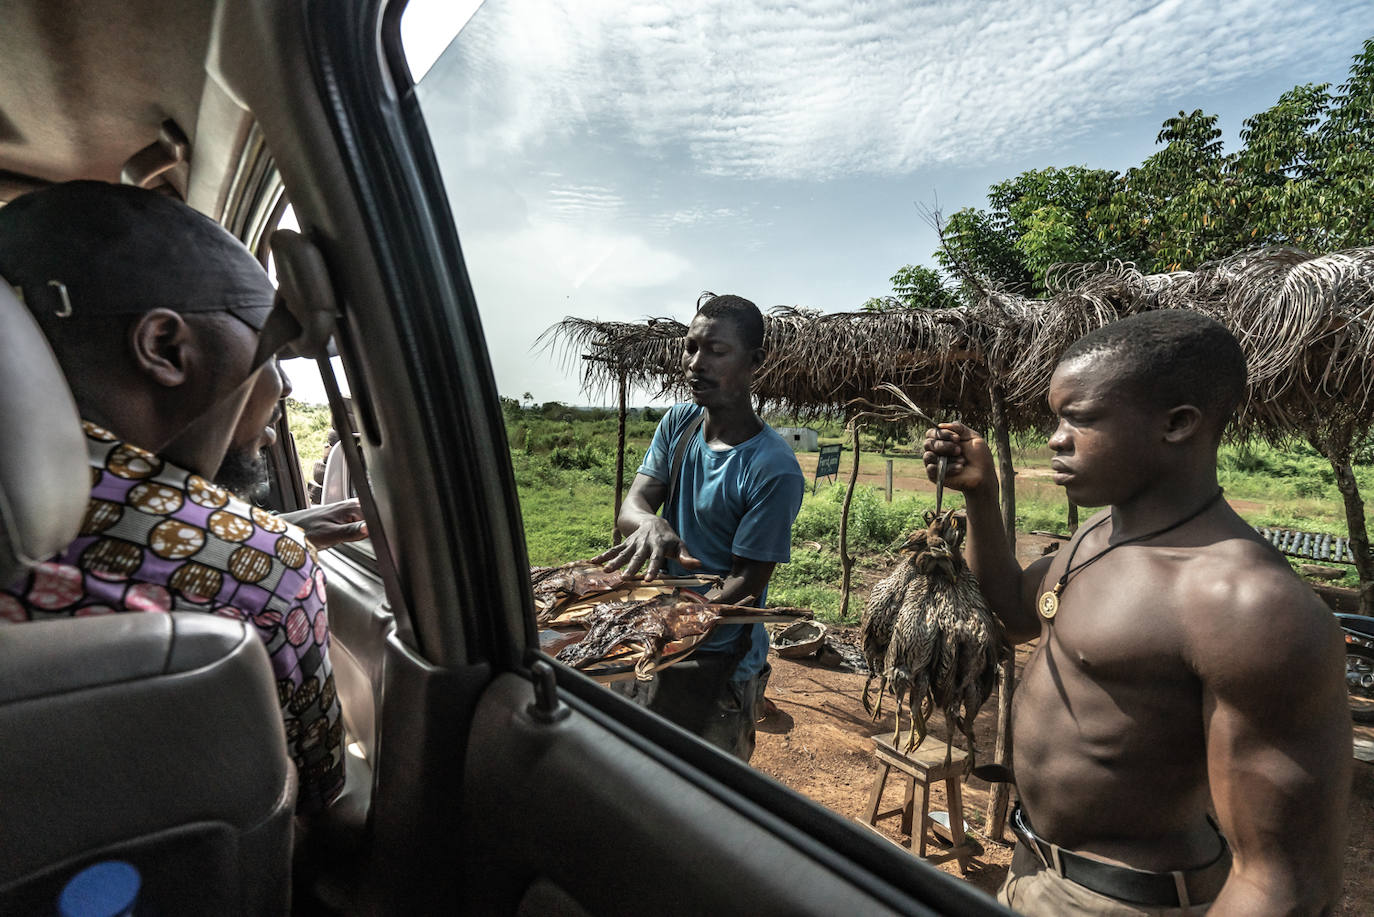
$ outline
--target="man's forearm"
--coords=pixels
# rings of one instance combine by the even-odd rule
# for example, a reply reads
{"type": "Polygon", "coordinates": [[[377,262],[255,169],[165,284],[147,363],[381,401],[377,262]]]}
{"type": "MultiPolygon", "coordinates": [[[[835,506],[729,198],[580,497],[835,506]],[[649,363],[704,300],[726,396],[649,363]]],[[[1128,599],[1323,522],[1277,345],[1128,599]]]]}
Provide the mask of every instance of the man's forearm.
{"type": "Polygon", "coordinates": [[[627,499],[622,505],[616,524],[618,530],[622,536],[628,536],[633,533],[645,522],[658,517],[657,513],[642,501],[627,499]]]}

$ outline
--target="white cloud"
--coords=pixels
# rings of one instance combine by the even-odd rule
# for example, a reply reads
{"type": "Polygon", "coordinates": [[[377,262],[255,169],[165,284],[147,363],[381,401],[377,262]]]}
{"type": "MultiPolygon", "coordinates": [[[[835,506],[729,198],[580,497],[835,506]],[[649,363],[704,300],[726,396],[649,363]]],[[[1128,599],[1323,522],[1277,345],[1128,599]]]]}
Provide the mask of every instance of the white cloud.
{"type": "MultiPolygon", "coordinates": [[[[1128,116],[1184,93],[1204,106],[1206,94],[1302,60],[1353,54],[1361,34],[1348,28],[1349,40],[1333,35],[1333,24],[1369,20],[1370,3],[1356,0],[1279,4],[1265,0],[1130,2],[1124,0],[987,0],[974,3],[850,2],[810,0],[748,8],[736,0],[699,0],[664,4],[492,0],[476,16],[430,80],[428,106],[463,115],[463,142],[473,159],[512,156],[572,137],[616,133],[651,155],[685,155],[698,173],[728,177],[825,179],[850,174],[901,175],[935,163],[979,164],[1047,148],[1091,131],[1105,119],[1128,116]]],[[[600,206],[594,197],[567,206],[600,206]]]]}

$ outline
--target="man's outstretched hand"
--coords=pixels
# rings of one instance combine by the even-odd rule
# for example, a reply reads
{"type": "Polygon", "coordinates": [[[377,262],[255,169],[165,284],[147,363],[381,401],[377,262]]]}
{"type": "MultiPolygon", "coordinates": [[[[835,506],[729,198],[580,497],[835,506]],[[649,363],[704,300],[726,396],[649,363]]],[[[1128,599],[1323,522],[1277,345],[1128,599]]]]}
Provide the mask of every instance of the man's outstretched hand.
{"type": "Polygon", "coordinates": [[[603,564],[606,570],[616,570],[623,567],[627,576],[633,576],[646,564],[644,578],[648,580],[657,578],[664,570],[669,559],[675,560],[686,569],[699,569],[702,562],[690,554],[678,535],[662,517],[654,516],[644,522],[620,544],[594,558],[594,562],[603,564]]]}
{"type": "Polygon", "coordinates": [[[957,491],[968,493],[996,480],[992,452],[983,436],[960,422],[950,422],[927,430],[924,445],[923,459],[930,481],[936,481],[938,472],[938,461],[941,456],[948,458],[944,481],[945,485],[957,491]]]}
{"type": "Polygon", "coordinates": [[[361,540],[369,536],[358,499],[355,498],[283,514],[282,518],[302,528],[308,540],[319,550],[324,550],[345,542],[361,540]]]}

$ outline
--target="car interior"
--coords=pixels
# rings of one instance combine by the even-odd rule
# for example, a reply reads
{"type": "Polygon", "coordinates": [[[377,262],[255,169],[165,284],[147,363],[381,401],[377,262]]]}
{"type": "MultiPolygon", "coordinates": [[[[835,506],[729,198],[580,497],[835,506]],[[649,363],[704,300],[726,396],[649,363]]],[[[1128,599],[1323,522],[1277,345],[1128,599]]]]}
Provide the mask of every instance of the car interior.
{"type": "MultiPolygon", "coordinates": [[[[989,898],[539,653],[521,519],[497,392],[463,254],[400,41],[401,0],[9,0],[0,32],[0,204],[48,184],[80,178],[141,185],[177,197],[223,224],[265,260],[288,200],[301,227],[299,257],[318,257],[322,272],[281,288],[293,307],[328,315],[352,402],[347,411],[327,355],[318,360],[340,433],[340,472],[363,504],[372,539],[324,552],[333,658],[347,736],[347,791],[324,815],[294,821],[295,784],[265,650],[248,625],[207,614],[113,615],[0,627],[0,913],[49,913],[63,882],[91,862],[126,859],[143,873],[139,913],[554,914],[992,914],[1009,913],[989,898]]],[[[0,284],[0,406],[11,435],[0,439],[0,573],[9,582],[61,549],[80,528],[90,484],[78,415],[56,363],[24,305],[0,284]]],[[[284,512],[309,505],[286,421],[272,455],[272,508],[284,512]]]]}

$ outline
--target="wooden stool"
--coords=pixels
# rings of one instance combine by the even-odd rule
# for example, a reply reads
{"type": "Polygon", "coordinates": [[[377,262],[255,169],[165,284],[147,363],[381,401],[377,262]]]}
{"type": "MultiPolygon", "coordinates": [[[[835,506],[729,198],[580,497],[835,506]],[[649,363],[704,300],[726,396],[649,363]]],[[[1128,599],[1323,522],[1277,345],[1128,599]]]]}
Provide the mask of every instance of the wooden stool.
{"type": "Polygon", "coordinates": [[[912,852],[934,864],[957,858],[962,873],[967,873],[970,858],[981,851],[980,847],[965,836],[962,797],[962,781],[968,754],[954,749],[947,767],[945,761],[948,745],[929,737],[909,756],[899,751],[885,737],[875,736],[875,755],[879,764],[879,772],[869,798],[866,819],[869,826],[876,826],[878,820],[900,814],[903,831],[909,833],[912,852]],[[944,780],[947,798],[951,847],[927,857],[928,834],[936,823],[929,817],[929,791],[931,781],[944,780]],[[894,767],[909,777],[903,806],[879,813],[878,809],[888,776],[894,767]],[[918,784],[921,789],[919,828],[914,830],[915,816],[915,795],[918,784]]]}

